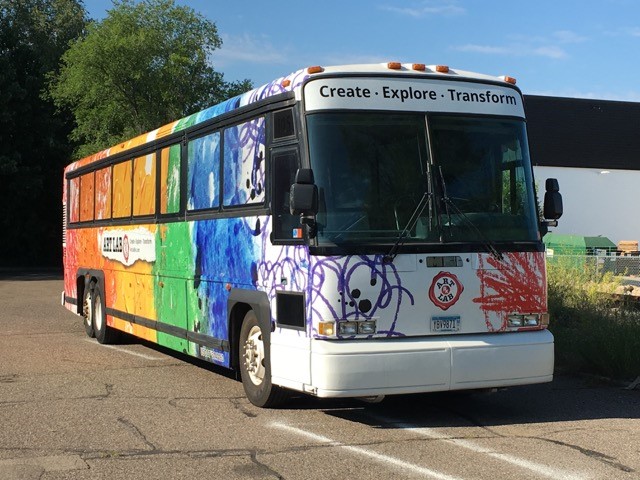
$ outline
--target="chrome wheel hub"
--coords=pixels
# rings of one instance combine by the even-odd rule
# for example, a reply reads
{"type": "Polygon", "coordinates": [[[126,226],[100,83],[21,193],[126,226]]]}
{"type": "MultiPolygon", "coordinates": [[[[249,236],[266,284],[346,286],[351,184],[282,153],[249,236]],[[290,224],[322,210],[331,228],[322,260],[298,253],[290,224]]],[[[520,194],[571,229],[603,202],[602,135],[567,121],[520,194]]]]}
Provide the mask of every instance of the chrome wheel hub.
{"type": "Polygon", "coordinates": [[[264,345],[260,328],[257,326],[253,326],[250,331],[244,346],[243,362],[246,370],[252,383],[259,386],[263,381],[265,375],[264,358],[264,345]]]}

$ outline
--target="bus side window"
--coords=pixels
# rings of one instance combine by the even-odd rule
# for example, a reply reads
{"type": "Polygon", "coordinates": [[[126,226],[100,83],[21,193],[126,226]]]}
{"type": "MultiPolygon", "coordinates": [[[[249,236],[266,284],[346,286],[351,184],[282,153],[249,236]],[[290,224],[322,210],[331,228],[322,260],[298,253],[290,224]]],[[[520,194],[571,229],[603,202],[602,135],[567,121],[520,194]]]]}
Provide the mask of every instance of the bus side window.
{"type": "Polygon", "coordinates": [[[134,159],[133,184],[134,185],[133,208],[133,216],[151,215],[155,214],[156,182],[156,155],[154,153],[139,157],[134,159]]]}
{"type": "Polygon", "coordinates": [[[96,200],[96,220],[105,220],[111,218],[111,181],[112,176],[111,167],[106,167],[96,172],[95,184],[96,200]]]}
{"type": "Polygon", "coordinates": [[[239,206],[264,203],[265,197],[265,164],[264,160],[265,154],[265,117],[259,117],[252,120],[226,128],[224,132],[224,155],[223,194],[224,206],[239,206]]]}
{"type": "Polygon", "coordinates": [[[220,150],[220,142],[221,136],[220,132],[214,132],[189,141],[188,146],[188,172],[187,195],[188,200],[187,209],[192,210],[215,209],[219,208],[220,163],[221,159],[220,150]]]}
{"type": "Polygon", "coordinates": [[[130,159],[126,161],[113,166],[113,177],[112,210],[113,218],[125,218],[131,216],[132,206],[132,163],[130,159]]]}
{"type": "Polygon", "coordinates": [[[289,208],[289,197],[291,186],[295,180],[295,175],[298,168],[298,150],[290,147],[285,149],[279,149],[272,152],[272,159],[273,175],[272,179],[273,191],[272,205],[273,225],[273,240],[294,241],[302,241],[300,220],[297,216],[291,215],[289,208]]]}
{"type": "Polygon", "coordinates": [[[502,212],[513,215],[522,215],[524,210],[523,200],[525,193],[525,182],[522,159],[522,152],[519,143],[514,141],[506,144],[501,145],[502,155],[502,212]]]}
{"type": "Polygon", "coordinates": [[[94,221],[94,202],[95,198],[94,194],[95,180],[94,171],[81,176],[80,194],[80,221],[94,221]]]}
{"type": "Polygon", "coordinates": [[[293,108],[287,108],[287,109],[279,111],[273,113],[273,140],[280,140],[295,136],[295,130],[293,112],[293,108]]]}
{"type": "Polygon", "coordinates": [[[75,223],[80,221],[80,177],[74,177],[69,182],[69,199],[68,212],[69,223],[75,223]]]}
{"type": "Polygon", "coordinates": [[[160,165],[160,214],[170,214],[179,212],[180,208],[181,155],[180,144],[161,149],[161,155],[160,165]]]}

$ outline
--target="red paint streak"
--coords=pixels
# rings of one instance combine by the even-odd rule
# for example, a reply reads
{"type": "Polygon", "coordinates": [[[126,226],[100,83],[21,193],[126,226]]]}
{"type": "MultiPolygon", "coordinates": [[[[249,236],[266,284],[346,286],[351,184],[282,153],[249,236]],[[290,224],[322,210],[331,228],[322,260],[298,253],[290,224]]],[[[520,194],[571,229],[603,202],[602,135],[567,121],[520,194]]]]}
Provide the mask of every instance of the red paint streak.
{"type": "Polygon", "coordinates": [[[485,315],[485,321],[489,331],[500,331],[506,329],[507,313],[540,313],[548,311],[546,305],[547,300],[545,262],[544,253],[504,253],[504,260],[500,261],[490,255],[479,255],[479,268],[477,272],[480,282],[480,296],[472,301],[478,303],[485,315]],[[490,319],[490,313],[498,313],[497,317],[501,319],[501,326],[497,330],[493,325],[490,319]]]}

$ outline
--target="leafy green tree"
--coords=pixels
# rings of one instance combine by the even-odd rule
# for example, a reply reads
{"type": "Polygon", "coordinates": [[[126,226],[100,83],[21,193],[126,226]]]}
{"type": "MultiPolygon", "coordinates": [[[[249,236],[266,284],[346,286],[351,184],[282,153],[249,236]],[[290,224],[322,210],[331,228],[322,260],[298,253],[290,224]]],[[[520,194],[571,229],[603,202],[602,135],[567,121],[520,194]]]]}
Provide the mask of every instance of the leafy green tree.
{"type": "Polygon", "coordinates": [[[222,74],[214,70],[209,62],[210,54],[222,45],[215,24],[188,7],[176,6],[173,0],[144,0],[136,4],[131,0],[114,0],[114,5],[104,20],[89,25],[87,35],[77,40],[63,56],[60,72],[52,80],[50,92],[57,105],[70,107],[74,114],[76,126],[71,135],[72,140],[82,145],[75,154],[84,156],[160,126],[252,88],[250,81],[225,83],[222,74]]]}
{"type": "Polygon", "coordinates": [[[59,264],[61,255],[60,227],[61,223],[62,169],[69,160],[72,148],[67,139],[73,125],[69,111],[58,111],[51,100],[41,95],[47,84],[47,73],[56,70],[62,55],[71,41],[81,35],[86,25],[86,12],[79,0],[0,0],[0,229],[3,238],[0,253],[0,266],[59,264]]]}

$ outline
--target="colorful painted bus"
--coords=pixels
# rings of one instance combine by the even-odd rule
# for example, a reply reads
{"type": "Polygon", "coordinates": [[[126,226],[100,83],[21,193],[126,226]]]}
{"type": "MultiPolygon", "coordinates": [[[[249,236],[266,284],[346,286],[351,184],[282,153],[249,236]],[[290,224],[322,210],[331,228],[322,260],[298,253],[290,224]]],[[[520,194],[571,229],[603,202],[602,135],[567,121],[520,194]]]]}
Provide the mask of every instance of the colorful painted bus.
{"type": "Polygon", "coordinates": [[[83,318],[86,333],[101,343],[111,343],[120,331],[239,372],[248,399],[257,406],[276,406],[291,390],[321,397],[378,397],[390,394],[503,387],[552,381],[554,357],[553,337],[548,330],[545,260],[541,232],[561,215],[561,199],[555,180],[548,179],[543,214],[538,212],[528,148],[522,95],[512,78],[481,75],[442,66],[394,63],[332,67],[311,67],[68,165],[64,174],[64,306],[83,318]]]}

